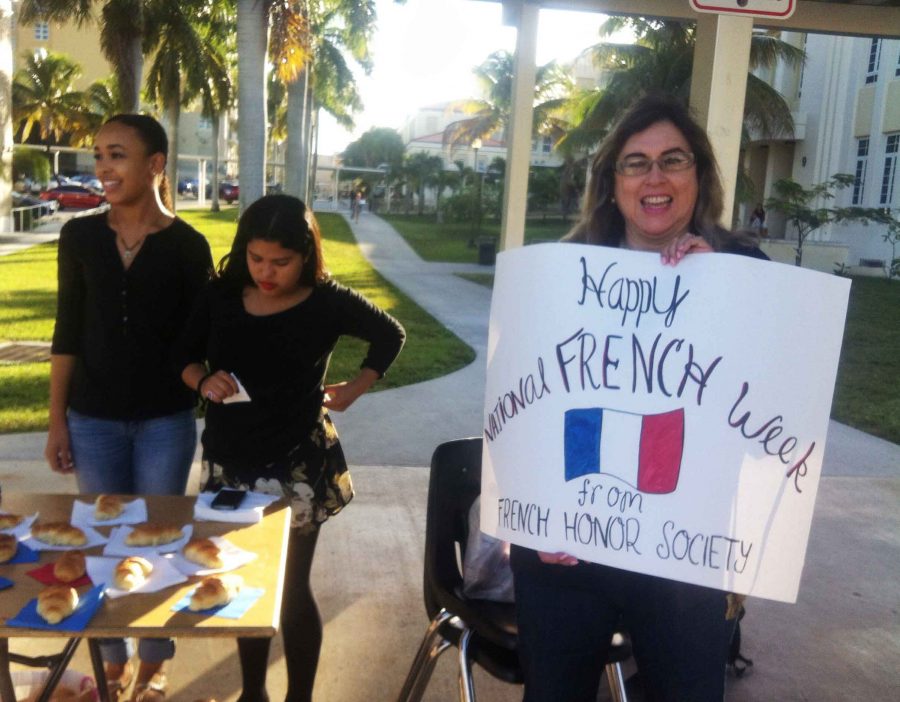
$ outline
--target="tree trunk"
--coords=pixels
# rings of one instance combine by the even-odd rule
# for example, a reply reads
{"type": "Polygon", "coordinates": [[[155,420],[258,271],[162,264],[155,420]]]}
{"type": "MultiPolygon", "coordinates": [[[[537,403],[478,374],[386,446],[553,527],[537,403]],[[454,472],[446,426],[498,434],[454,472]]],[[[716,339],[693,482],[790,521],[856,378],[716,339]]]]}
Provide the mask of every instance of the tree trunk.
{"type": "Polygon", "coordinates": [[[222,114],[217,114],[212,117],[213,151],[211,187],[211,212],[219,212],[221,208],[219,198],[219,185],[218,181],[219,167],[219,146],[221,121],[225,116],[222,114]]]}
{"type": "Polygon", "coordinates": [[[12,104],[13,52],[12,43],[14,39],[12,22],[13,14],[12,3],[8,0],[0,0],[0,231],[13,231],[13,224],[11,220],[12,166],[13,145],[12,104]]]}
{"type": "Polygon", "coordinates": [[[317,174],[318,147],[319,119],[320,112],[317,106],[315,110],[312,114],[312,134],[310,140],[310,153],[309,166],[307,170],[308,175],[306,193],[307,202],[311,207],[314,203],[317,174]]]}
{"type": "MultiPolygon", "coordinates": [[[[178,124],[180,116],[180,103],[178,99],[174,99],[166,108],[166,115],[169,122],[169,152],[167,155],[167,160],[165,172],[168,180],[168,189],[174,213],[176,207],[178,162],[178,124]]],[[[178,92],[180,95],[180,88],[178,92]]]]}
{"type": "Polygon", "coordinates": [[[313,167],[314,150],[313,146],[314,142],[314,134],[317,134],[318,110],[315,99],[312,94],[311,86],[308,86],[306,101],[307,108],[305,130],[306,158],[302,181],[303,193],[304,201],[311,204],[312,198],[312,191],[315,179],[313,167]]]}
{"type": "Polygon", "coordinates": [[[286,125],[287,137],[285,147],[284,161],[285,165],[284,186],[285,193],[304,199],[303,183],[303,173],[306,167],[305,120],[306,114],[305,110],[306,86],[308,79],[308,72],[304,69],[295,80],[287,84],[287,102],[286,125]]]}
{"type": "Polygon", "coordinates": [[[122,109],[127,112],[139,113],[141,105],[140,96],[143,66],[142,38],[138,36],[131,39],[129,49],[129,58],[117,67],[116,72],[120,88],[120,96],[122,109]]]}
{"type": "Polygon", "coordinates": [[[265,188],[267,115],[266,110],[266,78],[265,73],[267,41],[267,21],[266,4],[260,0],[241,0],[237,4],[238,92],[238,114],[240,207],[242,211],[250,204],[262,196],[265,188]]]}

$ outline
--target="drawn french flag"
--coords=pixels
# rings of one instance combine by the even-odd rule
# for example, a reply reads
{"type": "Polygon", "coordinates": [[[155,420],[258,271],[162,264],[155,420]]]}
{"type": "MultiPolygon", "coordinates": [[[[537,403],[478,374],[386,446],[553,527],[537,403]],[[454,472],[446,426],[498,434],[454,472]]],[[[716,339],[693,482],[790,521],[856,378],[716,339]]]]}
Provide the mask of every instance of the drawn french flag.
{"type": "Polygon", "coordinates": [[[671,493],[676,489],[680,471],[684,440],[684,409],[650,415],[643,415],[602,408],[585,408],[566,411],[564,436],[565,470],[566,481],[592,473],[602,473],[618,478],[643,492],[657,494],[671,493]]]}

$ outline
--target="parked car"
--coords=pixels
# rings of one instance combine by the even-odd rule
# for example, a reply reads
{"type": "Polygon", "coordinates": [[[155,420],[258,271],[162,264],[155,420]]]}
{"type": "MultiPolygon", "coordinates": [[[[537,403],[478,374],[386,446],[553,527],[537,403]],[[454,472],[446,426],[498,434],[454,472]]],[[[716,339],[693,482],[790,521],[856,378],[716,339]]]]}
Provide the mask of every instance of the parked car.
{"type": "Polygon", "coordinates": [[[225,200],[229,205],[239,199],[239,183],[236,181],[222,181],[219,186],[219,197],[225,200]]]}
{"type": "Polygon", "coordinates": [[[106,200],[104,195],[81,185],[62,185],[45,191],[40,194],[40,199],[45,200],[56,200],[59,204],[60,210],[67,207],[78,208],[93,208],[103,204],[106,200]]]}
{"type": "Polygon", "coordinates": [[[103,192],[103,187],[101,181],[93,174],[79,174],[69,177],[73,184],[79,184],[89,188],[98,192],[103,192]]]}
{"type": "Polygon", "coordinates": [[[197,196],[199,186],[197,178],[186,177],[178,179],[177,186],[177,191],[178,195],[189,196],[197,196]]]}

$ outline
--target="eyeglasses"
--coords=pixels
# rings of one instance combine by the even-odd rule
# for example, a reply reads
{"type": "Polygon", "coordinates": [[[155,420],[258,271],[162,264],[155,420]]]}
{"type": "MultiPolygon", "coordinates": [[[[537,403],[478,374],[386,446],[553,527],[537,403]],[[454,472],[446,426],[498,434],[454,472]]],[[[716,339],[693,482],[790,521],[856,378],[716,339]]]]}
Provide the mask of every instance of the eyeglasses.
{"type": "Polygon", "coordinates": [[[690,152],[676,151],[664,155],[657,159],[651,159],[641,156],[630,156],[616,163],[615,168],[616,172],[625,176],[638,176],[647,174],[651,171],[653,164],[657,164],[662,172],[676,172],[690,169],[695,163],[695,156],[690,152]]]}

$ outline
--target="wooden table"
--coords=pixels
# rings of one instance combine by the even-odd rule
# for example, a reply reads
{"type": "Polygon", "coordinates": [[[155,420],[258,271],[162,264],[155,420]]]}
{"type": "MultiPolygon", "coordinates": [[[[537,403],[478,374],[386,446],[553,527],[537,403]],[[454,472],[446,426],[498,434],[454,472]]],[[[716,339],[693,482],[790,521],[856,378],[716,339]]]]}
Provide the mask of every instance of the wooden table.
{"type": "MultiPolygon", "coordinates": [[[[155,593],[130,595],[113,600],[106,598],[85,630],[76,634],[5,626],[6,620],[12,618],[46,586],[25,573],[59,557],[59,551],[42,551],[40,561],[34,564],[0,565],[0,574],[16,583],[0,595],[0,696],[3,702],[15,702],[9,672],[8,637],[64,638],[69,640],[51,669],[51,676],[39,701],[47,700],[83,637],[89,640],[94,671],[102,701],[107,701],[105,678],[95,639],[114,637],[273,637],[278,628],[290,517],[290,509],[280,501],[268,507],[261,523],[251,525],[231,524],[223,522],[194,522],[194,537],[223,536],[240,548],[259,554],[257,559],[235,571],[243,577],[245,586],[263,588],[266,593],[239,619],[226,619],[172,611],[172,606],[184,597],[200,578],[189,578],[188,582],[155,593]]],[[[28,515],[40,512],[39,521],[70,520],[73,500],[93,501],[93,495],[4,494],[1,508],[5,512],[28,515]]],[[[150,521],[187,524],[192,522],[195,497],[149,496],[146,498],[150,521]]],[[[103,546],[86,550],[87,555],[101,555],[103,546]]],[[[110,528],[98,527],[105,536],[110,528]]]]}

